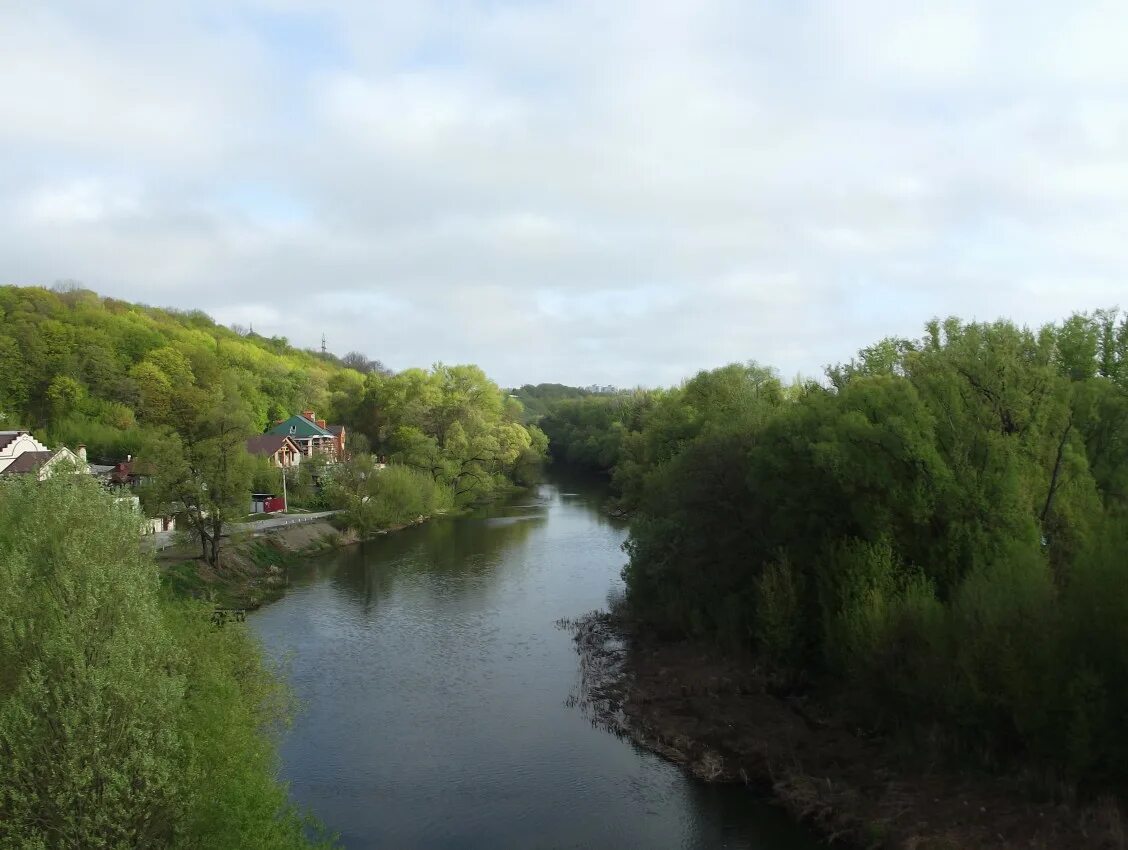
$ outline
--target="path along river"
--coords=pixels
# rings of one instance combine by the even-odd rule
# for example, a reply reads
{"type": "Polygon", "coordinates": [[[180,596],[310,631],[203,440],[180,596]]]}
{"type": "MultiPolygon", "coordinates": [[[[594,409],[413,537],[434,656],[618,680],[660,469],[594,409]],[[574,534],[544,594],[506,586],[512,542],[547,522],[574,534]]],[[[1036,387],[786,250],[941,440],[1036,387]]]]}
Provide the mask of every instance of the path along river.
{"type": "Polygon", "coordinates": [[[557,478],[533,492],[469,517],[441,520],[326,555],[298,570],[287,596],[247,618],[273,657],[285,661],[287,674],[302,706],[282,745],[282,773],[296,802],[312,811],[353,850],[360,848],[744,848],[748,850],[805,850],[818,846],[807,833],[742,787],[701,785],[685,777],[674,765],[594,727],[568,700],[578,684],[578,659],[569,633],[553,624],[607,605],[609,596],[620,593],[626,527],[599,512],[603,491],[593,483],[557,478]]]}

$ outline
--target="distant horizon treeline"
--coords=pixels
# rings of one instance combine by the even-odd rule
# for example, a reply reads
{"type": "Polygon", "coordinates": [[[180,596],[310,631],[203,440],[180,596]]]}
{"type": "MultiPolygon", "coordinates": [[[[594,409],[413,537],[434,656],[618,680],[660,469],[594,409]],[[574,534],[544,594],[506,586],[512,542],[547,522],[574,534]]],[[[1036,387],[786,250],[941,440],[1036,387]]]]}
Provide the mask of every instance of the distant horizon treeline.
{"type": "Polygon", "coordinates": [[[1033,330],[1009,323],[930,322],[919,339],[885,339],[826,372],[826,381],[785,385],[772,370],[750,363],[700,373],[675,389],[611,397],[560,399],[540,421],[555,458],[609,472],[632,522],[626,578],[628,609],[636,619],[665,634],[714,640],[720,649],[753,654],[789,686],[824,691],[866,724],[910,734],[940,751],[991,765],[1035,765],[1071,782],[1099,785],[1128,779],[1128,459],[1128,317],[1103,309],[1033,330]]]}

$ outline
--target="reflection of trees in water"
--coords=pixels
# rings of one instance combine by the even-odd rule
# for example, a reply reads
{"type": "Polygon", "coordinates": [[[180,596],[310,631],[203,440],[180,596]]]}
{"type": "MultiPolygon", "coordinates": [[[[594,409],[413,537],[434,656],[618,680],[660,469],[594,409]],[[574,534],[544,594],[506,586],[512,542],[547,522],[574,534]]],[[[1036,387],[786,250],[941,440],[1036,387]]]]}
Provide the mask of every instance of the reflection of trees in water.
{"type": "Polygon", "coordinates": [[[745,786],[739,785],[701,783],[687,780],[684,785],[687,798],[687,807],[701,814],[687,820],[690,830],[684,845],[691,848],[710,848],[722,846],[752,850],[756,848],[788,848],[792,850],[814,850],[825,845],[789,818],[783,809],[770,805],[745,786]]]}
{"type": "Polygon", "coordinates": [[[625,518],[613,516],[608,513],[607,507],[614,497],[608,477],[588,471],[565,467],[551,467],[550,479],[562,502],[570,507],[580,507],[585,509],[600,527],[611,527],[617,529],[626,529],[629,523],[625,518]]]}
{"type": "Polygon", "coordinates": [[[519,567],[524,561],[515,553],[528,543],[534,530],[543,527],[554,511],[580,509],[599,527],[625,528],[625,522],[609,517],[602,507],[610,493],[606,479],[566,470],[552,470],[548,484],[535,491],[516,496],[512,501],[488,506],[466,518],[432,520],[422,526],[382,536],[342,550],[327,558],[324,565],[331,571],[333,584],[360,600],[368,614],[394,590],[397,582],[427,574],[444,578],[431,584],[417,585],[449,598],[451,579],[459,581],[459,593],[486,593],[504,573],[500,568],[507,563],[519,567]]]}
{"type": "Polygon", "coordinates": [[[392,592],[397,582],[423,573],[468,579],[493,578],[506,555],[525,543],[534,529],[543,526],[547,520],[547,514],[524,512],[521,516],[502,518],[437,520],[420,527],[391,534],[350,547],[334,555],[333,583],[362,600],[365,610],[369,611],[392,592]]]}

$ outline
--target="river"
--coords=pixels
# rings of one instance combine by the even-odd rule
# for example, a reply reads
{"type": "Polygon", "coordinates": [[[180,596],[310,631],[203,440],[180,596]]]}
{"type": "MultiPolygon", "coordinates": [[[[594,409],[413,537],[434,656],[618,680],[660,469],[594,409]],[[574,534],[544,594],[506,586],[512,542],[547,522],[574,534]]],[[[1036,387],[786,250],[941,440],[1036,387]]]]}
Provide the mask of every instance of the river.
{"type": "Polygon", "coordinates": [[[578,659],[569,633],[554,626],[555,621],[606,606],[609,596],[620,592],[626,526],[601,514],[602,489],[589,481],[556,478],[536,491],[468,517],[436,521],[321,557],[299,569],[286,596],[248,618],[272,657],[282,662],[302,708],[281,746],[282,772],[294,800],[338,833],[346,848],[746,848],[750,850],[807,850],[819,846],[807,833],[742,787],[702,785],[686,778],[674,765],[594,727],[568,700],[578,684],[578,659]]]}

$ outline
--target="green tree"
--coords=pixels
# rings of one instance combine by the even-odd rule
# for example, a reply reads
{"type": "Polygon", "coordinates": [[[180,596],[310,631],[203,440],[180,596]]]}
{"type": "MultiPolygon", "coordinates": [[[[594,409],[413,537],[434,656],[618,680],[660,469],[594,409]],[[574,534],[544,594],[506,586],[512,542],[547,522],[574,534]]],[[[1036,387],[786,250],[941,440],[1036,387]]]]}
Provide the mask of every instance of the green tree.
{"type": "Polygon", "coordinates": [[[225,523],[248,513],[254,463],[245,446],[247,437],[253,432],[248,415],[235,388],[229,383],[210,399],[201,392],[182,392],[176,400],[178,430],[167,429],[152,440],[141,458],[153,477],[151,483],[143,489],[142,498],[151,514],[157,515],[171,509],[182,514],[200,543],[202,556],[215,567],[220,564],[220,541],[225,523]]]}
{"type": "Polygon", "coordinates": [[[215,630],[204,606],[162,598],[155,566],[140,553],[138,517],[85,476],[56,476],[45,482],[15,479],[0,485],[0,677],[0,846],[30,850],[47,847],[306,848],[305,822],[287,802],[285,789],[274,781],[276,756],[268,731],[284,721],[289,699],[263,668],[257,648],[242,629],[215,630]]]}

